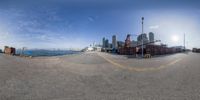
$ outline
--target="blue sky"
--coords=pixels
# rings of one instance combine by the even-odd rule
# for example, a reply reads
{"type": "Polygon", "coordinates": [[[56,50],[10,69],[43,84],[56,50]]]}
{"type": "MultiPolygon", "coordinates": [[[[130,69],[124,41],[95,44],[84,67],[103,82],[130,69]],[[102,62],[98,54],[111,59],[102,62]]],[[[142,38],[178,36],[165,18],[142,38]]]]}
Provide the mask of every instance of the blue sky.
{"type": "MultiPolygon", "coordinates": [[[[102,37],[105,37],[111,40],[112,35],[117,35],[118,40],[124,41],[127,34],[141,34],[141,17],[144,16],[145,18],[144,33],[155,32],[155,38],[160,40],[170,46],[181,45],[183,44],[183,34],[186,33],[186,46],[189,48],[196,47],[200,47],[199,40],[200,42],[200,29],[199,31],[200,23],[200,1],[196,0],[0,0],[0,48],[6,45],[11,46],[18,48],[24,47],[31,48],[58,48],[62,49],[67,48],[82,48],[88,46],[94,42],[101,43],[102,37]],[[172,38],[175,34],[179,39],[179,41],[173,41],[172,38]]],[[[132,35],[131,39],[136,39],[136,37],[132,35]]]]}

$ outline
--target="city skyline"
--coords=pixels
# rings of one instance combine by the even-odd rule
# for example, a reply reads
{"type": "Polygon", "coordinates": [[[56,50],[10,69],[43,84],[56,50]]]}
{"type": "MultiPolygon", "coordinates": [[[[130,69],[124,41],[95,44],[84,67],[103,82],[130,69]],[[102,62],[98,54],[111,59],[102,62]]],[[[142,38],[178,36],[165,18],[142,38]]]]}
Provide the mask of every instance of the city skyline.
{"type": "MultiPolygon", "coordinates": [[[[102,37],[106,37],[111,41],[113,35],[117,35],[117,40],[124,41],[127,34],[134,34],[136,35],[141,34],[141,17],[145,17],[144,24],[144,33],[153,32],[155,36],[155,40],[162,40],[162,43],[168,44],[170,46],[183,45],[183,39],[184,33],[186,36],[186,47],[190,48],[196,47],[200,47],[198,43],[200,35],[200,30],[198,29],[200,25],[200,7],[198,7],[198,3],[200,3],[200,1],[196,0],[167,0],[158,0],[160,1],[152,0],[125,0],[127,1],[119,0],[116,1],[112,0],[108,1],[104,0],[98,1],[85,0],[85,2],[77,0],[78,1],[66,0],[61,0],[57,1],[53,0],[42,0],[30,1],[22,0],[12,1],[8,0],[6,1],[2,0],[0,4],[0,47],[2,50],[5,45],[12,46],[18,48],[24,47],[31,48],[83,48],[90,45],[94,42],[101,43],[102,37]],[[177,41],[173,40],[175,36],[177,41]]],[[[138,38],[135,36],[131,36],[132,40],[136,40],[138,38]]]]}

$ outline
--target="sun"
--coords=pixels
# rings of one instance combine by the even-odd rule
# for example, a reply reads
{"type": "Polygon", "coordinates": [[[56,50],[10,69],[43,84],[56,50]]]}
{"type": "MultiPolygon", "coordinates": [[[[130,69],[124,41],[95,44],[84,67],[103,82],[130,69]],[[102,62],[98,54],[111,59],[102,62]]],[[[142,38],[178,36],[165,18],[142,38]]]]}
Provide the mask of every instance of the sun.
{"type": "Polygon", "coordinates": [[[174,42],[178,42],[179,41],[179,37],[177,35],[173,35],[172,38],[172,39],[174,42]]]}

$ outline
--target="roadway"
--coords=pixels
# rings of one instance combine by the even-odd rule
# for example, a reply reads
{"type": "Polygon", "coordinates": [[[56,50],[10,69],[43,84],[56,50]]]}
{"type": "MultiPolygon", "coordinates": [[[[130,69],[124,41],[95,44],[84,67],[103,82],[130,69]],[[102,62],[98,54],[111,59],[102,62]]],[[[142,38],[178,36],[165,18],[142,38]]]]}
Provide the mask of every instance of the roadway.
{"type": "Polygon", "coordinates": [[[126,56],[118,55],[113,55],[105,53],[91,52],[81,54],[55,57],[40,57],[29,59],[31,58],[24,58],[2,55],[0,55],[0,100],[199,100],[200,98],[200,59],[200,54],[192,53],[185,54],[183,53],[158,57],[153,58],[149,59],[127,58],[126,56]]]}

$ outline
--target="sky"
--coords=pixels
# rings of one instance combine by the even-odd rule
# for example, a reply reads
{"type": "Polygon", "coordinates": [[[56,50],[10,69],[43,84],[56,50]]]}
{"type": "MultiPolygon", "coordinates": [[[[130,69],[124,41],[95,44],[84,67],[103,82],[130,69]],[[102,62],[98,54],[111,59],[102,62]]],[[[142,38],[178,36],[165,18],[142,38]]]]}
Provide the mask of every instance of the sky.
{"type": "Polygon", "coordinates": [[[123,41],[125,40],[127,34],[132,34],[131,39],[136,41],[136,35],[141,34],[141,17],[144,17],[144,32],[146,33],[153,32],[156,40],[161,40],[165,44],[169,46],[174,46],[183,45],[183,37],[185,33],[186,39],[186,48],[200,47],[200,27],[200,0],[0,0],[0,47],[2,50],[5,45],[10,46],[18,48],[26,47],[30,49],[33,48],[45,49],[52,48],[57,48],[61,49],[74,48],[80,49],[90,45],[94,42],[97,44],[102,43],[102,38],[104,37],[108,38],[111,42],[112,35],[116,35],[118,40],[123,41]],[[176,41],[172,38],[177,37],[176,41]]]}

